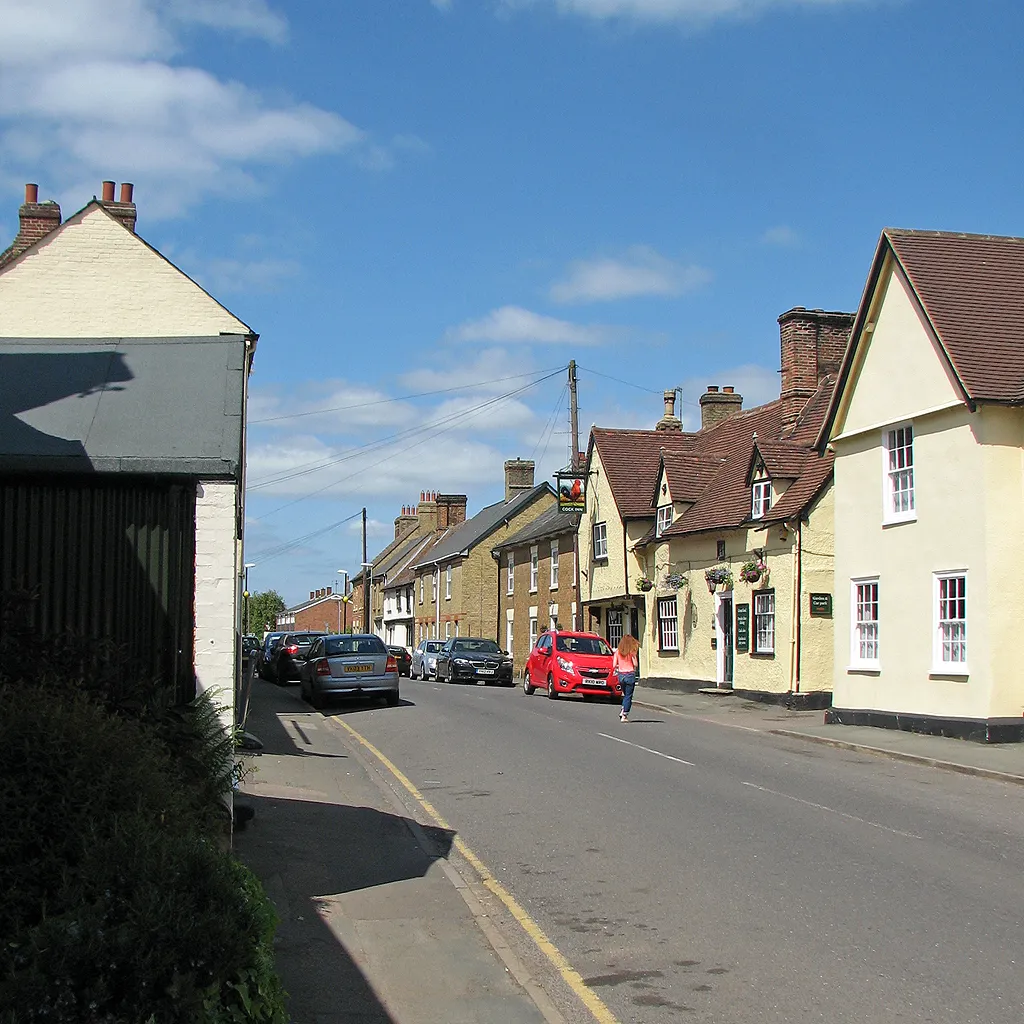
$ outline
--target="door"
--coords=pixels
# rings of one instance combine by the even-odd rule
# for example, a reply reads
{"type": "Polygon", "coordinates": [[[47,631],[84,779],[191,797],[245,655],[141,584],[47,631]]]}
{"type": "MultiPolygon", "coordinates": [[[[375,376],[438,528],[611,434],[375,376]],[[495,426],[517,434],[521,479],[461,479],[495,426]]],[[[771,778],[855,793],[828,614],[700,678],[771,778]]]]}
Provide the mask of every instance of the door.
{"type": "Polygon", "coordinates": [[[716,595],[717,678],[718,687],[731,689],[733,685],[734,650],[733,596],[731,592],[716,595]]]}

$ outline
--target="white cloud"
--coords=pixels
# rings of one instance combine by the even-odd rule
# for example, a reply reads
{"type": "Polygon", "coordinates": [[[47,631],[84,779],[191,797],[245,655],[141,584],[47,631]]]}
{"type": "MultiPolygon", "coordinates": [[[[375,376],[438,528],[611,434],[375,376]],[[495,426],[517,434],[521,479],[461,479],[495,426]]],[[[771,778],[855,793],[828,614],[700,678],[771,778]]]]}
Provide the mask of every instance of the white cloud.
{"type": "MultiPolygon", "coordinates": [[[[393,537],[394,528],[393,524],[386,523],[373,519],[368,518],[366,524],[366,534],[368,538],[377,538],[388,537],[389,539],[393,537]]],[[[361,536],[363,528],[361,517],[348,525],[348,532],[352,534],[357,534],[361,536]]]]}
{"type": "Polygon", "coordinates": [[[300,270],[300,264],[292,260],[277,260],[269,259],[257,260],[215,259],[208,262],[205,269],[192,276],[213,294],[256,292],[273,292],[282,282],[297,275],[300,270]]]}
{"type": "Polygon", "coordinates": [[[799,234],[792,228],[786,225],[779,225],[768,229],[761,235],[760,242],[765,245],[783,247],[791,247],[799,245],[801,241],[799,234]]]}
{"type": "Polygon", "coordinates": [[[534,371],[534,365],[528,354],[517,352],[514,357],[504,348],[485,348],[477,351],[471,360],[446,361],[442,366],[427,366],[408,371],[399,377],[401,384],[410,391],[418,393],[474,385],[481,394],[497,394],[514,390],[528,382],[528,376],[534,371]]]}
{"type": "MultiPolygon", "coordinates": [[[[383,392],[359,383],[327,379],[309,381],[297,388],[293,386],[279,390],[271,387],[253,387],[250,395],[249,426],[282,431],[315,431],[336,435],[370,427],[389,427],[388,434],[399,431],[417,419],[418,414],[413,407],[383,392]]],[[[260,359],[257,354],[257,373],[260,359]]]]}
{"type": "Polygon", "coordinates": [[[383,166],[394,159],[380,160],[368,134],[336,113],[304,102],[267,99],[261,92],[200,68],[174,63],[183,29],[217,29],[283,43],[288,23],[263,0],[175,0],[170,4],[143,0],[0,0],[0,174],[6,177],[23,167],[32,180],[49,179],[55,188],[88,195],[116,168],[120,179],[133,180],[145,200],[146,217],[172,216],[208,195],[257,194],[259,166],[280,165],[322,153],[348,153],[359,163],[383,166]]]}
{"type": "Polygon", "coordinates": [[[675,297],[702,287],[711,281],[711,273],[698,265],[684,265],[668,259],[646,245],[631,248],[623,259],[606,258],[572,263],[567,278],[551,286],[550,295],[555,302],[574,303],[605,301],[642,296],[675,297]]]}
{"type": "Polygon", "coordinates": [[[536,313],[518,306],[504,306],[477,320],[469,321],[447,331],[445,336],[447,340],[458,342],[488,342],[502,344],[515,344],[520,343],[550,345],[567,344],[585,346],[601,345],[621,335],[621,330],[598,325],[581,325],[536,313]]]}
{"type": "Polygon", "coordinates": [[[573,14],[596,20],[627,19],[639,22],[660,23],[680,22],[703,23],[726,17],[754,16],[772,9],[795,8],[832,8],[866,2],[864,0],[501,0],[502,6],[515,9],[547,4],[566,14],[573,14]]]}

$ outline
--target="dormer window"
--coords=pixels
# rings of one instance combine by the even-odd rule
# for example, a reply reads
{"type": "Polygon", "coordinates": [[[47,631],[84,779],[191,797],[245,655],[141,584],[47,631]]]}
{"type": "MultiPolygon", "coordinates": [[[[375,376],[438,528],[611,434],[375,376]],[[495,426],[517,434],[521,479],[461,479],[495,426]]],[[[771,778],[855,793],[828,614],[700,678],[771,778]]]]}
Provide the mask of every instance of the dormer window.
{"type": "Polygon", "coordinates": [[[752,484],[752,496],[751,519],[762,519],[771,508],[771,480],[758,480],[752,484]]]}
{"type": "Polygon", "coordinates": [[[673,508],[671,504],[659,506],[657,510],[657,517],[656,536],[660,537],[671,524],[673,520],[673,508]]]}

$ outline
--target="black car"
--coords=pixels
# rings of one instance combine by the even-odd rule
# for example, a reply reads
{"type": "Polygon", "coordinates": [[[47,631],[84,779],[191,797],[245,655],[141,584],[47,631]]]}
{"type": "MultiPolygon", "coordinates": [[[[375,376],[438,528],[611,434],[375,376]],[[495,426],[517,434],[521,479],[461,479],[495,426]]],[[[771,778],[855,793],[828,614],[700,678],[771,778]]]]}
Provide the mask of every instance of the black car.
{"type": "Polygon", "coordinates": [[[437,655],[436,664],[436,677],[437,681],[455,682],[494,683],[513,686],[513,660],[493,640],[473,637],[456,637],[447,641],[437,655]]]}
{"type": "Polygon", "coordinates": [[[275,643],[285,634],[281,631],[267,633],[263,640],[257,663],[257,672],[260,678],[268,681],[272,679],[270,672],[270,663],[273,650],[275,643]]]}
{"type": "Polygon", "coordinates": [[[275,644],[272,650],[269,668],[270,679],[279,684],[298,681],[308,652],[313,641],[324,634],[320,632],[304,632],[284,633],[275,644]]]}
{"type": "Polygon", "coordinates": [[[410,673],[412,659],[412,655],[405,647],[397,645],[387,645],[387,652],[395,658],[398,668],[399,675],[408,677],[410,673]]]}

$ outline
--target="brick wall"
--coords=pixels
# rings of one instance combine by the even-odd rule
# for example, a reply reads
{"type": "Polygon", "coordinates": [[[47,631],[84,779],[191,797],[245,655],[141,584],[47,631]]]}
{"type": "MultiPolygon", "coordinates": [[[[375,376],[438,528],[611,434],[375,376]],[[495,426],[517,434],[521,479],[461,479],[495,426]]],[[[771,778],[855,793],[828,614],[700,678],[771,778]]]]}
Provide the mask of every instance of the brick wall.
{"type": "Polygon", "coordinates": [[[855,314],[807,309],[796,307],[779,316],[781,356],[781,396],[783,403],[783,427],[791,426],[823,378],[838,371],[848,341],[855,314]]]}

